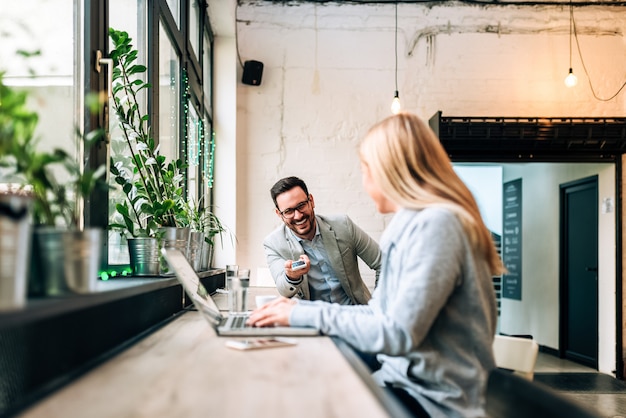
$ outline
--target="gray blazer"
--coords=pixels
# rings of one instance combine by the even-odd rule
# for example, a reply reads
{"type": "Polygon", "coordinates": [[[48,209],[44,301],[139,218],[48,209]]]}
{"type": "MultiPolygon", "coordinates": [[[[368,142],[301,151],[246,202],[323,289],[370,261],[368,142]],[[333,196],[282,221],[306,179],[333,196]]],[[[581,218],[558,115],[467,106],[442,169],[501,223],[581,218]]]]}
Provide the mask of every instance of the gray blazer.
{"type": "MultiPolygon", "coordinates": [[[[325,249],[330,259],[329,261],[347,295],[351,298],[353,304],[366,304],[372,295],[361,277],[358,265],[357,257],[361,258],[371,269],[376,270],[376,284],[378,280],[382,259],[379,246],[371,237],[362,230],[346,215],[342,215],[329,217],[316,215],[317,223],[325,249]]],[[[304,251],[300,243],[283,223],[265,238],[263,244],[268,265],[280,294],[286,297],[296,296],[302,299],[310,300],[310,294],[307,275],[303,276],[302,280],[297,286],[288,282],[284,269],[285,260],[297,260],[304,251]]]]}

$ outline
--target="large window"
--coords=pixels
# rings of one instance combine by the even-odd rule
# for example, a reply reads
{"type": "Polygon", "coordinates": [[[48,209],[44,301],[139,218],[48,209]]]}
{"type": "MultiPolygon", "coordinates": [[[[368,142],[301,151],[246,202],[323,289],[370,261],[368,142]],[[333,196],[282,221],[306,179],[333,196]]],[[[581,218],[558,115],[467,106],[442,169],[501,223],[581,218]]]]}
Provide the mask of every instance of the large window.
{"type": "MultiPolygon", "coordinates": [[[[201,55],[203,50],[211,51],[211,37],[207,35],[200,37],[199,33],[208,33],[203,23],[209,20],[204,14],[206,9],[205,0],[165,0],[129,2],[122,0],[109,0],[109,26],[128,32],[139,52],[138,62],[149,67],[145,75],[152,86],[140,99],[145,108],[142,112],[150,115],[153,136],[159,145],[160,152],[168,160],[183,159],[188,165],[185,182],[187,197],[197,200],[209,192],[210,185],[206,184],[205,167],[207,167],[205,154],[210,148],[205,121],[210,119],[200,116],[208,113],[205,105],[212,102],[209,96],[193,103],[189,100],[189,90],[202,91],[202,86],[210,86],[210,80],[202,80],[211,74],[204,70],[201,76],[188,77],[183,69],[211,67],[210,54],[201,55]],[[188,13],[188,17],[181,16],[181,11],[188,13]],[[184,39],[184,34],[188,34],[189,39],[184,39]]],[[[125,237],[114,231],[110,231],[108,244],[109,268],[115,270],[129,262],[125,237]]],[[[115,116],[110,115],[111,153],[114,161],[128,161],[128,146],[120,141],[120,133],[115,116]]],[[[110,222],[120,220],[114,204],[125,196],[118,190],[109,193],[108,218],[110,222]]]]}
{"type": "MultiPolygon", "coordinates": [[[[153,136],[158,143],[160,152],[169,161],[182,158],[190,167],[185,172],[185,192],[189,198],[196,200],[203,196],[206,205],[210,205],[210,190],[211,184],[207,184],[208,159],[211,137],[205,133],[212,131],[205,124],[211,119],[200,115],[208,115],[211,102],[210,80],[211,56],[210,34],[203,24],[209,20],[204,14],[207,6],[203,0],[167,0],[128,2],[121,0],[109,0],[109,27],[128,32],[139,52],[138,62],[148,67],[146,78],[153,87],[140,98],[144,113],[150,115],[153,136]],[[203,99],[191,103],[189,91],[202,91],[205,86],[203,99]],[[205,68],[201,76],[187,77],[186,68],[205,68]],[[188,13],[187,17],[181,16],[181,11],[188,13]],[[156,33],[150,32],[151,28],[158,28],[156,33]],[[183,34],[188,34],[189,39],[185,39],[183,34]],[[210,53],[201,54],[202,50],[210,53]]],[[[109,269],[116,270],[116,265],[123,266],[129,262],[125,236],[110,230],[108,243],[109,269]]],[[[113,113],[110,118],[111,154],[113,161],[128,161],[128,147],[124,142],[113,113]]],[[[118,190],[109,193],[108,222],[120,222],[120,215],[116,212],[115,204],[123,199],[124,195],[118,190]]]]}
{"type": "MultiPolygon", "coordinates": [[[[152,135],[159,146],[160,153],[170,160],[185,158],[190,168],[185,173],[185,190],[194,200],[209,193],[206,182],[210,131],[210,78],[211,58],[210,34],[205,26],[207,5],[205,0],[89,0],[20,0],[4,8],[0,16],[0,67],[4,83],[15,89],[28,92],[28,106],[39,115],[36,134],[39,148],[44,152],[58,147],[93,168],[109,162],[128,162],[130,152],[120,129],[110,101],[101,100],[99,113],[91,114],[85,110],[91,93],[102,98],[108,83],[107,64],[98,65],[112,47],[108,34],[109,27],[127,32],[133,40],[132,45],[138,51],[137,62],[149,68],[143,75],[152,88],[143,90],[138,100],[142,114],[149,114],[152,135]],[[84,132],[95,128],[108,128],[108,146],[104,140],[95,149],[83,150],[81,141],[77,141],[76,129],[84,132]],[[186,77],[187,69],[192,69],[193,76],[186,77]]],[[[116,217],[115,203],[125,197],[118,190],[100,191],[85,204],[81,225],[107,227],[116,217]]],[[[114,231],[109,231],[106,249],[109,266],[128,264],[128,254],[124,237],[114,231]]],[[[19,180],[8,171],[0,169],[0,183],[19,180]]]]}
{"type": "MultiPolygon", "coordinates": [[[[56,148],[63,149],[78,159],[82,158],[82,151],[75,137],[75,128],[81,128],[82,95],[80,95],[82,83],[82,52],[80,48],[81,8],[66,0],[51,0],[44,2],[36,0],[20,0],[9,5],[5,3],[0,18],[0,72],[4,72],[4,83],[14,89],[28,93],[28,108],[37,113],[39,118],[35,135],[38,150],[49,152],[56,148]]],[[[7,173],[0,172],[0,183],[18,181],[7,173]]],[[[62,182],[64,171],[57,170],[57,175],[62,182]]]]}
{"type": "MultiPolygon", "coordinates": [[[[145,1],[130,2],[123,0],[109,0],[109,27],[118,30],[127,32],[133,40],[133,45],[139,53],[137,61],[141,63],[147,63],[147,35],[147,5],[145,1]]],[[[127,169],[131,170],[130,158],[127,143],[117,121],[117,117],[110,105],[109,109],[110,155],[113,163],[122,163],[127,169]]],[[[108,265],[125,265],[129,263],[129,258],[127,244],[125,238],[119,231],[108,230],[108,265]]],[[[123,223],[121,216],[116,212],[115,205],[123,201],[125,197],[121,190],[117,187],[111,175],[110,181],[111,189],[108,198],[108,223],[123,223]]],[[[145,90],[139,98],[143,113],[147,113],[147,93],[145,90]]],[[[113,44],[109,42],[109,50],[113,48],[113,44]]],[[[108,29],[103,26],[103,30],[108,29]]]]}
{"type": "Polygon", "coordinates": [[[170,39],[166,33],[161,23],[159,29],[159,139],[161,146],[161,153],[171,160],[178,157],[179,153],[179,144],[181,101],[180,91],[181,87],[181,61],[170,39]]]}
{"type": "Polygon", "coordinates": [[[198,57],[200,50],[200,33],[201,5],[201,1],[197,0],[191,0],[189,10],[189,40],[193,51],[195,56],[198,57]]]}

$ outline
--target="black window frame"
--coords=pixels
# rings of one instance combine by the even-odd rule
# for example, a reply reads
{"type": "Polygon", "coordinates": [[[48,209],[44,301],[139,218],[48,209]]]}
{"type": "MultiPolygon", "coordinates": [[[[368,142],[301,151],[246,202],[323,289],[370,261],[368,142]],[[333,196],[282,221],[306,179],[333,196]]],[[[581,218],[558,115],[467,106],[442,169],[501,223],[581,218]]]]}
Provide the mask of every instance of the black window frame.
{"type": "MultiPolygon", "coordinates": [[[[179,75],[186,71],[188,76],[188,88],[194,98],[201,120],[209,122],[203,128],[205,133],[203,147],[210,147],[213,121],[212,109],[213,97],[206,97],[206,90],[212,95],[212,79],[204,80],[203,55],[206,49],[212,54],[214,37],[209,22],[207,0],[180,0],[181,15],[179,27],[166,0],[154,0],[147,3],[147,12],[146,37],[151,41],[147,43],[147,81],[153,85],[148,91],[148,112],[150,116],[152,133],[158,144],[159,138],[159,87],[157,82],[159,69],[159,24],[162,24],[180,58],[179,75]],[[200,50],[196,55],[188,38],[189,32],[189,10],[193,1],[198,3],[200,11],[199,28],[199,40],[200,50]],[[204,45],[207,38],[211,44],[208,48],[204,45]],[[210,89],[203,88],[208,82],[210,89]]],[[[84,47],[85,88],[84,95],[95,94],[106,91],[107,87],[106,72],[96,70],[96,51],[105,51],[103,55],[108,56],[109,0],[86,0],[84,6],[85,10],[84,47]]],[[[97,191],[84,205],[85,226],[108,228],[108,191],[97,191]]],[[[183,158],[187,151],[183,148],[186,122],[184,109],[187,96],[185,89],[181,86],[178,99],[180,119],[179,128],[179,157],[183,158]]],[[[107,155],[107,144],[103,141],[91,149],[86,162],[91,169],[106,163],[107,155]]],[[[85,129],[90,130],[104,127],[108,122],[106,109],[101,109],[99,114],[90,116],[86,111],[85,129]]],[[[209,206],[213,205],[212,189],[203,186],[199,189],[209,192],[204,198],[209,206]]],[[[127,267],[122,265],[110,265],[105,261],[107,271],[120,271],[127,267]]],[[[104,245],[103,261],[108,259],[108,245],[104,245]]],[[[211,70],[208,74],[212,74],[213,58],[211,54],[209,58],[211,70]]]]}

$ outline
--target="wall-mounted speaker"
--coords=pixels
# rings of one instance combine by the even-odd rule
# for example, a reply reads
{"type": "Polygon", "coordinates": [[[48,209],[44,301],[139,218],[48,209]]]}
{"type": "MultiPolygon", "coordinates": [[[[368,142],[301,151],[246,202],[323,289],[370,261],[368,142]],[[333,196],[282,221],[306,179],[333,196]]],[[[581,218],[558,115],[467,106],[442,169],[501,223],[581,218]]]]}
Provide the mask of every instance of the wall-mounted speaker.
{"type": "Polygon", "coordinates": [[[251,85],[256,86],[260,85],[262,80],[263,67],[263,63],[258,61],[252,60],[248,60],[250,61],[245,61],[243,70],[242,81],[243,84],[251,85]]]}

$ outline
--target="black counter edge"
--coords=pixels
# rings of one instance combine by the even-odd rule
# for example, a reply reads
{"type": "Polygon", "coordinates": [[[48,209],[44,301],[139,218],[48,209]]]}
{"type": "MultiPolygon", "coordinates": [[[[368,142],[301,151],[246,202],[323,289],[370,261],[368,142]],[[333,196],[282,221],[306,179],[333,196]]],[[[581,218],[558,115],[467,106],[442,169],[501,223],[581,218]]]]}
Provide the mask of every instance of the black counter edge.
{"type": "Polygon", "coordinates": [[[350,345],[340,338],[336,337],[330,337],[345,358],[355,371],[360,378],[389,414],[390,417],[397,418],[412,418],[415,416],[409,412],[402,403],[375,382],[371,375],[371,371],[369,369],[356,353],[350,345]]]}

